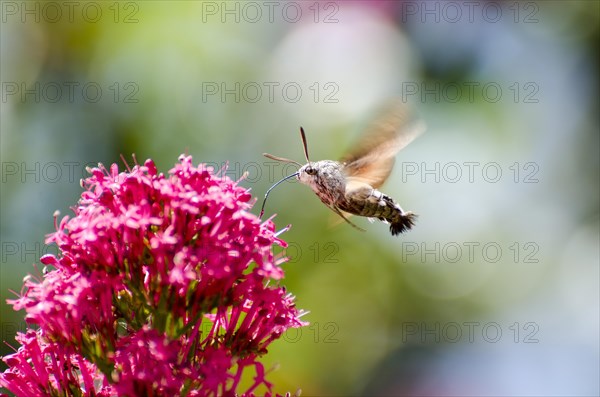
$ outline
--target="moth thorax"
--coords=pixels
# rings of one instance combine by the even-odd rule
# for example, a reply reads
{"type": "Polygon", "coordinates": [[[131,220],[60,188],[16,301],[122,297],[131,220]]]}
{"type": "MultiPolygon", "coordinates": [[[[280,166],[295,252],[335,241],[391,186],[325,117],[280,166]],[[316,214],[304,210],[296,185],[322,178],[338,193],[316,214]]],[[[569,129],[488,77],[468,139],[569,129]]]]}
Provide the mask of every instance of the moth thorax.
{"type": "Polygon", "coordinates": [[[330,160],[323,160],[321,161],[309,163],[300,168],[298,178],[300,182],[309,186],[316,194],[326,194],[336,196],[343,190],[344,182],[344,177],[342,171],[342,166],[339,162],[330,160]]]}

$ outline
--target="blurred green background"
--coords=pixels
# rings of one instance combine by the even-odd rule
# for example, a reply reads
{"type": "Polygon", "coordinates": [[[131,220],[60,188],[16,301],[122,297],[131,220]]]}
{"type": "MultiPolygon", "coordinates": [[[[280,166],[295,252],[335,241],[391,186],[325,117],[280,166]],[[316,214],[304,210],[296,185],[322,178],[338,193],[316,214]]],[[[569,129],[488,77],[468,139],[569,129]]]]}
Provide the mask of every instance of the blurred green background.
{"type": "MultiPolygon", "coordinates": [[[[22,316],[5,303],[44,253],[56,251],[43,245],[44,235],[53,231],[53,211],[69,214],[81,191],[79,181],[89,164],[120,162],[119,155],[152,158],[165,173],[183,152],[218,167],[229,161],[228,175],[237,180],[248,170],[246,185],[259,200],[272,183],[294,170],[261,157],[264,151],[302,161],[298,126],[306,128],[312,160],[340,158],[387,98],[398,97],[415,107],[429,130],[399,154],[393,174],[382,190],[421,216],[414,230],[395,239],[384,224],[355,219],[367,232],[363,234],[344,224],[331,227],[331,214],[307,187],[290,181],[273,192],[266,208],[280,228],[293,225],[282,237],[290,243],[284,285],[297,296],[298,307],[308,310],[309,327],[291,331],[273,345],[265,359],[277,392],[302,390],[302,396],[381,395],[599,395],[599,160],[598,85],[599,3],[595,1],[531,2],[215,2],[185,1],[119,2],[1,2],[1,244],[0,291],[1,339],[13,344],[15,331],[24,329],[22,316]]],[[[1,355],[11,351],[2,344],[1,355]]]]}

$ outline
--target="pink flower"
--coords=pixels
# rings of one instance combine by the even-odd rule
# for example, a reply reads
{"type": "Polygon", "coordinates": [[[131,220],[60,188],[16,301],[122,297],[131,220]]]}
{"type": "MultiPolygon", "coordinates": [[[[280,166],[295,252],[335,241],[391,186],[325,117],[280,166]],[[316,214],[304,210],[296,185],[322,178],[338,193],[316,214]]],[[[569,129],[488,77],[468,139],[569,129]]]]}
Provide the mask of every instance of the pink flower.
{"type": "Polygon", "coordinates": [[[25,309],[27,321],[41,327],[34,337],[31,331],[17,339],[22,344],[17,353],[3,358],[10,368],[0,376],[0,385],[19,395],[64,394],[63,390],[80,390],[82,395],[180,395],[215,396],[251,393],[262,387],[267,394],[272,388],[258,359],[287,328],[305,326],[291,296],[276,284],[284,274],[273,256],[273,244],[285,246],[285,242],[277,238],[272,221],[263,222],[249,212],[251,195],[228,178],[213,174],[210,168],[193,166],[191,157],[181,156],[180,161],[167,176],[158,173],[151,159],[127,172],[119,172],[115,164],[108,171],[101,166],[90,170],[91,176],[82,182],[86,190],[81,196],[73,218],[64,217],[46,242],[58,244],[60,256],[45,255],[40,261],[49,268],[41,280],[26,279],[21,297],[10,302],[16,310],[25,309]],[[256,372],[254,384],[247,390],[239,390],[240,379],[246,368],[256,372]],[[72,375],[58,376],[52,362],[71,368],[72,375]],[[276,282],[274,286],[268,286],[269,279],[276,282]]]}
{"type": "Polygon", "coordinates": [[[114,396],[112,388],[100,372],[80,355],[69,350],[58,344],[44,342],[42,335],[42,330],[34,331],[29,329],[25,334],[19,333],[16,338],[21,345],[16,353],[5,356],[2,360],[10,367],[0,377],[0,384],[11,392],[18,396],[40,397],[52,395],[71,395],[72,388],[77,388],[83,396],[114,396]]]}

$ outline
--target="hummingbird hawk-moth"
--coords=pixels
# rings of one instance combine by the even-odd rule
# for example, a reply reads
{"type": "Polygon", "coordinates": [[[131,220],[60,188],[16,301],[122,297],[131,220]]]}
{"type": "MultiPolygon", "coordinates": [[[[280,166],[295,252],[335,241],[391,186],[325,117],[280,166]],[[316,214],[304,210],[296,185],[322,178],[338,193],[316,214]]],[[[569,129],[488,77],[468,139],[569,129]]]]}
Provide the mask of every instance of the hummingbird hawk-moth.
{"type": "Polygon", "coordinates": [[[348,219],[348,215],[354,215],[375,218],[390,224],[391,235],[397,235],[411,229],[416,219],[416,214],[403,210],[393,198],[377,190],[389,177],[395,161],[395,155],[424,131],[424,125],[419,121],[412,119],[405,105],[395,102],[390,104],[380,117],[368,128],[359,141],[340,161],[326,160],[311,162],[308,153],[306,135],[302,126],[300,130],[306,162],[305,166],[296,161],[263,153],[265,157],[275,160],[295,164],[300,167],[297,172],[284,178],[273,185],[265,195],[260,216],[264,214],[264,207],[270,191],[285,180],[295,177],[302,183],[309,186],[324,204],[351,225],[360,230],[365,231],[348,219]]]}

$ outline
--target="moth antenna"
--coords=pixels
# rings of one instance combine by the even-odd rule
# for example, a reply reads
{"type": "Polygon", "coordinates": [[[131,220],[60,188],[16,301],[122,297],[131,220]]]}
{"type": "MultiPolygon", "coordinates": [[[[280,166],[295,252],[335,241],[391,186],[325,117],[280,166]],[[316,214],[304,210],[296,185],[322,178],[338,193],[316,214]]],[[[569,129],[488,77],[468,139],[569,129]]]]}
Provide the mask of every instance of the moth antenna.
{"type": "Polygon", "coordinates": [[[303,145],[304,151],[305,156],[307,163],[310,163],[307,146],[307,141],[304,129],[302,128],[304,127],[300,127],[300,131],[303,145]]]}
{"type": "Polygon", "coordinates": [[[260,220],[264,214],[264,210],[265,206],[268,196],[273,189],[280,184],[290,178],[298,176],[300,174],[297,172],[295,173],[290,175],[283,178],[279,181],[277,182],[268,189],[263,200],[262,206],[261,207],[261,211],[259,217],[260,220]]]}
{"type": "Polygon", "coordinates": [[[299,163],[293,160],[285,158],[272,155],[267,153],[263,153],[263,157],[264,156],[270,159],[282,162],[291,163],[298,165],[300,167],[302,167],[303,166],[299,163]]]}

